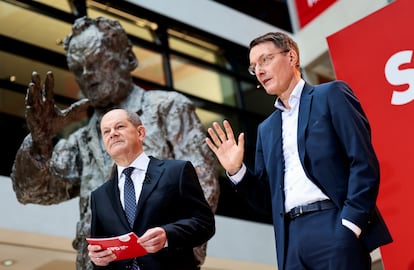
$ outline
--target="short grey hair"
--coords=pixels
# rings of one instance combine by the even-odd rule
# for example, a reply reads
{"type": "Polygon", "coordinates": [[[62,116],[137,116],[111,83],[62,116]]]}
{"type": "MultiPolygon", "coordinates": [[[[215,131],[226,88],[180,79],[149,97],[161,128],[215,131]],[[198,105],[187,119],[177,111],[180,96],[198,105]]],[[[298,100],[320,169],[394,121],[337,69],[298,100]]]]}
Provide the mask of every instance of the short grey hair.
{"type": "Polygon", "coordinates": [[[129,110],[124,109],[126,112],[127,116],[127,120],[131,123],[136,127],[139,127],[137,126],[142,125],[142,122],[137,112],[136,112],[129,110]]]}

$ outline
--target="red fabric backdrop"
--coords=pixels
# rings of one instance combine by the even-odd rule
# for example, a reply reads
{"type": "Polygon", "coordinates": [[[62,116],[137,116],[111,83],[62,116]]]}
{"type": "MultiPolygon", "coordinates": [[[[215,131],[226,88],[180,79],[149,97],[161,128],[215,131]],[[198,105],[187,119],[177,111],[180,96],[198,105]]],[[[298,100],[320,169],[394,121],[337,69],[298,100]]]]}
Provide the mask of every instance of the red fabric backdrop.
{"type": "Polygon", "coordinates": [[[347,81],[351,86],[361,101],[371,123],[374,145],[381,164],[381,181],[378,205],[393,236],[394,242],[381,248],[381,252],[385,270],[414,270],[414,233],[413,229],[414,203],[414,129],[413,121],[414,117],[414,62],[412,57],[414,49],[414,36],[411,29],[414,16],[414,0],[398,0],[332,35],[327,38],[329,49],[337,78],[347,81]]]}

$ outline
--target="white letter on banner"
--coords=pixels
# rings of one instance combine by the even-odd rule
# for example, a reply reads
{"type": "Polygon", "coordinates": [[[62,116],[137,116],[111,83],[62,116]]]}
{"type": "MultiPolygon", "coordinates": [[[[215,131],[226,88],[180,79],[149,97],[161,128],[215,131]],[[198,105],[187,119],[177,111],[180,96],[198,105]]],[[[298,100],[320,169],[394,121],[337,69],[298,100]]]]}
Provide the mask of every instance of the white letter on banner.
{"type": "Polygon", "coordinates": [[[391,104],[396,105],[403,105],[408,103],[414,100],[414,69],[412,68],[401,70],[398,68],[403,64],[411,63],[413,51],[407,50],[405,51],[401,51],[393,55],[387,62],[385,66],[385,76],[389,83],[393,85],[399,85],[408,84],[408,89],[401,91],[393,91],[391,100],[391,104]]]}
{"type": "Polygon", "coordinates": [[[319,1],[320,0],[307,0],[308,7],[311,7],[319,1]]]}

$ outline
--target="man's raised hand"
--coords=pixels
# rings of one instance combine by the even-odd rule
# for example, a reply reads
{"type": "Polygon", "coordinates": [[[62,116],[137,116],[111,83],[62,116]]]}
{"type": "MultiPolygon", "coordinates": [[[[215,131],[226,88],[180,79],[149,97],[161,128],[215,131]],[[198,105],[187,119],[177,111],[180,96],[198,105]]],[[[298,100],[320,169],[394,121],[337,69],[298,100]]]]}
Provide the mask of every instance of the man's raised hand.
{"type": "Polygon", "coordinates": [[[234,133],[230,124],[226,119],[223,122],[224,131],[222,128],[217,122],[214,122],[212,128],[208,128],[208,132],[211,138],[206,138],[206,142],[209,147],[217,157],[219,161],[225,170],[231,175],[232,175],[238,172],[242,166],[244,155],[244,133],[241,133],[238,137],[238,141],[235,140],[234,133]]]}

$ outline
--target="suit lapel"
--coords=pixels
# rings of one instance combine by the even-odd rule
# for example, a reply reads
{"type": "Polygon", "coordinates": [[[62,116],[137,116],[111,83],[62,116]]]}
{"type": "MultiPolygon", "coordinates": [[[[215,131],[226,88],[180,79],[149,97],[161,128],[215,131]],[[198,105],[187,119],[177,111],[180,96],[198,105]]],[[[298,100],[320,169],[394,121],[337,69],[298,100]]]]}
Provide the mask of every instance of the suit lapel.
{"type": "Polygon", "coordinates": [[[163,161],[155,159],[151,157],[150,156],[150,161],[142,188],[140,196],[138,201],[136,213],[137,218],[140,212],[140,211],[143,207],[144,203],[148,198],[157,185],[164,171],[164,168],[162,167],[163,161]]]}
{"type": "Polygon", "coordinates": [[[299,108],[298,121],[298,138],[297,136],[298,146],[299,156],[303,167],[306,171],[304,160],[305,154],[305,132],[308,125],[313,95],[312,94],[314,87],[306,83],[301,95],[299,108]]]}
{"type": "Polygon", "coordinates": [[[116,168],[113,171],[113,172],[111,179],[110,178],[111,184],[107,190],[107,194],[111,203],[113,208],[118,216],[121,222],[126,228],[130,228],[129,222],[128,221],[124,210],[122,206],[120,198],[120,194],[118,186],[118,174],[116,168]]]}
{"type": "Polygon", "coordinates": [[[275,182],[271,181],[272,188],[277,189],[277,185],[281,185],[282,189],[284,188],[284,158],[282,140],[282,112],[279,110],[277,110],[271,123],[271,128],[269,128],[269,133],[272,136],[268,136],[271,140],[272,145],[268,148],[272,151],[268,156],[275,157],[281,157],[276,159],[276,161],[270,158],[269,160],[272,160],[272,162],[277,162],[277,167],[272,164],[268,164],[269,170],[272,170],[273,179],[280,179],[280,181],[275,182]]]}

